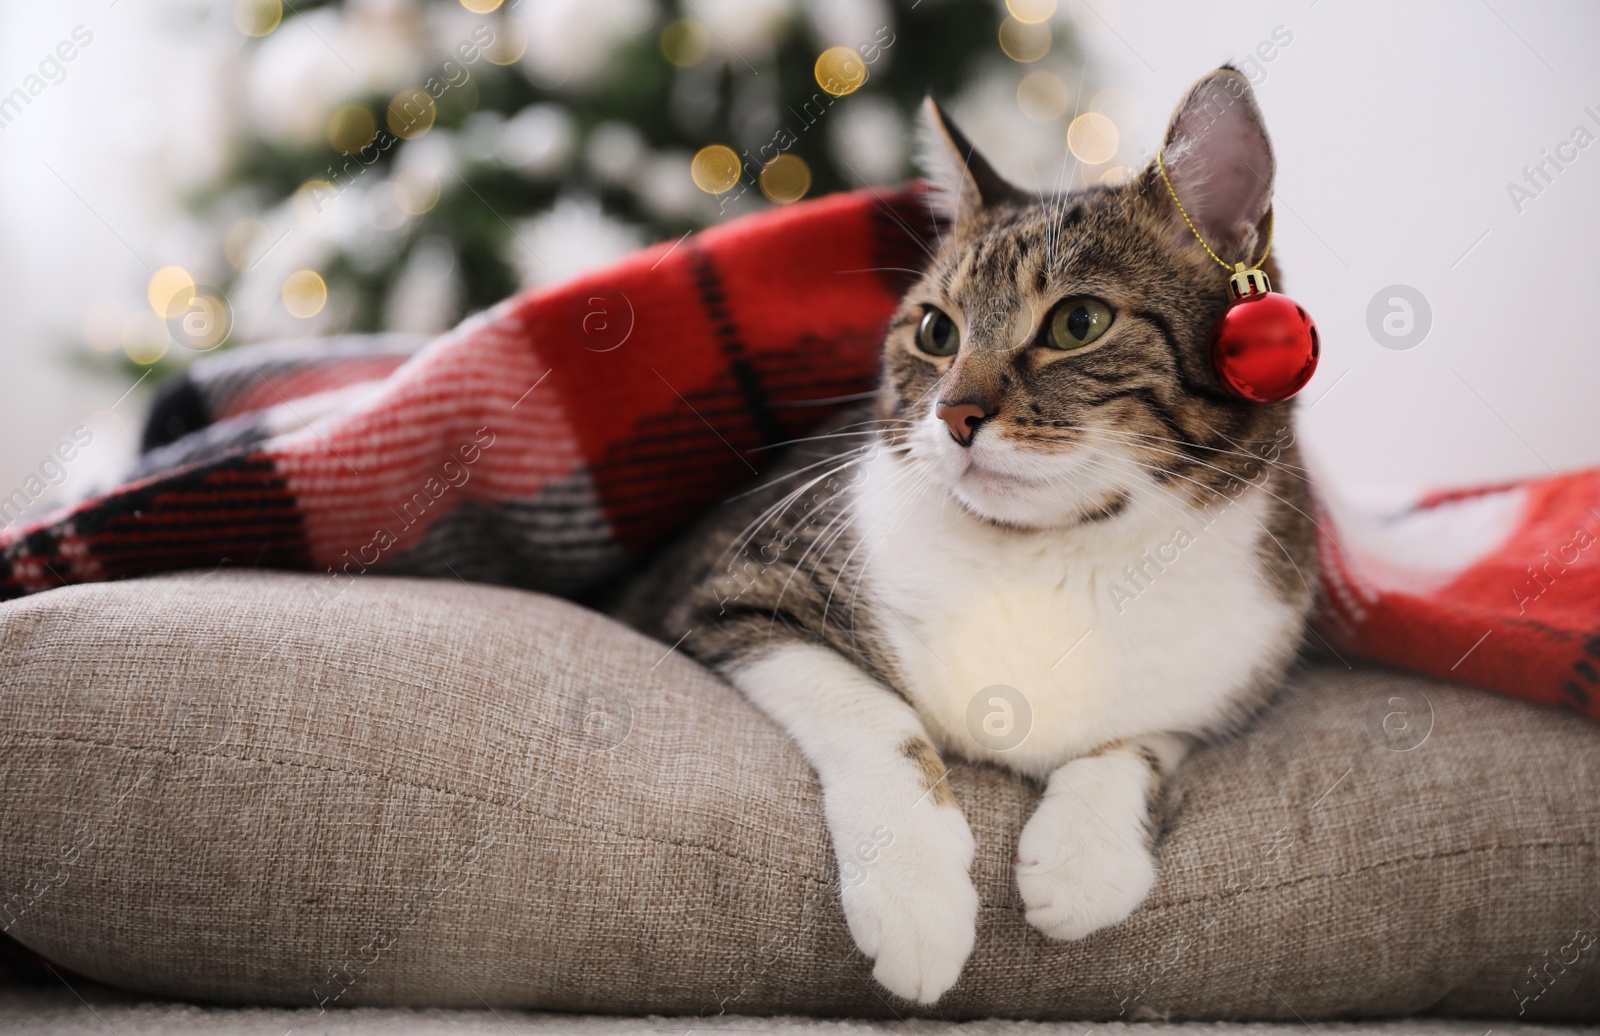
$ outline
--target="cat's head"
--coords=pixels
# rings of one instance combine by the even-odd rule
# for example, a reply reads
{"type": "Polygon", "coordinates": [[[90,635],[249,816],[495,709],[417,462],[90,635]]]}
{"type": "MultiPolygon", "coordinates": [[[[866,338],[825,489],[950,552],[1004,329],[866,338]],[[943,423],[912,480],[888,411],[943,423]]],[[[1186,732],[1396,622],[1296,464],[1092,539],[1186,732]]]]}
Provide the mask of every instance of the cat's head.
{"type": "Polygon", "coordinates": [[[887,334],[879,416],[888,419],[889,437],[972,513],[999,524],[1034,528],[1067,526],[1118,512],[1131,494],[1153,485],[1197,501],[1238,473],[1254,442],[1280,440],[1289,423],[1290,404],[1246,403],[1223,390],[1209,359],[1209,333],[1229,303],[1227,272],[1195,238],[1196,230],[1222,260],[1254,263],[1268,240],[1274,161],[1259,108],[1243,75],[1225,66],[1197,82],[1177,106],[1164,141],[1165,170],[1195,229],[1179,213],[1154,161],[1126,183],[1040,196],[1004,181],[930,99],[925,112],[925,165],[945,227],[926,272],[906,295],[887,334]]]}

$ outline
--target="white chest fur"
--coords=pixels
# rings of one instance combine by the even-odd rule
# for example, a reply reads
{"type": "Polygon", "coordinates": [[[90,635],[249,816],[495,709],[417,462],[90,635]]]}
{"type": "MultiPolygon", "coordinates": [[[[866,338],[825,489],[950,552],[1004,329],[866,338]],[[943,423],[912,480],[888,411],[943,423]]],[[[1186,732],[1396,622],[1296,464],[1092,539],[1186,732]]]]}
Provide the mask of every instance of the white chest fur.
{"type": "Polygon", "coordinates": [[[1300,618],[1276,598],[1257,558],[1269,497],[1252,487],[1231,503],[1206,511],[1181,505],[1153,484],[1137,489],[1119,516],[1070,529],[1027,532],[997,528],[935,490],[909,502],[891,455],[879,455],[853,492],[862,536],[863,606],[873,611],[889,640],[904,685],[931,736],[948,750],[1038,776],[1108,741],[1147,733],[1196,731],[1220,721],[1264,658],[1295,634],[1300,618]],[[1026,725],[1026,734],[1013,748],[994,749],[1004,738],[1007,722],[1026,725]],[[1021,696],[1026,719],[1012,706],[991,700],[1021,696]]]}

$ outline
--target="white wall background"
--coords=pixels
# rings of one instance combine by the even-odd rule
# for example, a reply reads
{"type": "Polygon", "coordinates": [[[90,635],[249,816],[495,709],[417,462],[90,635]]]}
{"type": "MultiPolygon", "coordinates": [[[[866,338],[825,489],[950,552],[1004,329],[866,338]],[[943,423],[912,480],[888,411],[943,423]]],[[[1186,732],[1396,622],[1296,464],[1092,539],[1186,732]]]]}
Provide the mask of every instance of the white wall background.
{"type": "Polygon", "coordinates": [[[117,403],[136,378],[91,373],[72,358],[90,308],[97,299],[128,294],[176,251],[170,238],[181,214],[167,202],[167,183],[211,173],[219,156],[171,146],[172,138],[199,140],[222,97],[208,86],[225,54],[198,54],[184,48],[176,23],[195,17],[196,4],[121,0],[55,0],[48,4],[0,4],[0,95],[11,91],[79,27],[93,37],[65,67],[66,78],[46,89],[0,132],[0,496],[18,487],[74,427],[85,423],[96,437],[93,446],[69,466],[63,494],[115,479],[131,455],[147,400],[142,387],[117,403]]]}
{"type": "MultiPolygon", "coordinates": [[[[1100,86],[1120,86],[1134,99],[1117,162],[1135,164],[1153,153],[1172,105],[1191,80],[1225,60],[1243,60],[1280,25],[1294,36],[1264,67],[1258,90],[1279,158],[1277,251],[1288,290],[1315,316],[1324,337],[1323,366],[1303,396],[1301,437],[1322,474],[1343,494],[1364,496],[1399,487],[1476,483],[1600,463],[1600,316],[1600,142],[1581,152],[1541,195],[1516,212],[1505,187],[1582,125],[1600,134],[1600,4],[1504,0],[1327,0],[1175,2],[1160,0],[1064,0],[1100,86]],[[1398,283],[1415,287],[1432,306],[1432,328],[1422,344],[1404,351],[1382,347],[1368,330],[1367,306],[1379,289],[1398,283]]],[[[69,365],[64,345],[96,298],[124,291],[167,260],[176,213],[158,200],[161,178],[204,171],[215,155],[154,144],[153,127],[204,123],[220,97],[216,68],[228,55],[187,53],[172,25],[195,6],[140,0],[58,0],[0,6],[0,93],[7,92],[79,24],[95,34],[68,71],[0,134],[0,494],[17,485],[70,429],[96,415],[97,445],[73,471],[69,489],[115,467],[138,420],[143,389],[103,414],[133,380],[89,376],[69,365]]],[[[986,127],[967,127],[982,147],[986,127]]]]}

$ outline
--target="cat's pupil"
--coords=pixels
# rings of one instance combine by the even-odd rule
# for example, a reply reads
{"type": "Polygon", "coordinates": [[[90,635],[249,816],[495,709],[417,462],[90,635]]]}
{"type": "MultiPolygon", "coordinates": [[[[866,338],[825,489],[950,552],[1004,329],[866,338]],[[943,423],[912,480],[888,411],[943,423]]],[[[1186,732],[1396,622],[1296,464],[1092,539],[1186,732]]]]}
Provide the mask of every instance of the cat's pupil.
{"type": "Polygon", "coordinates": [[[1067,320],[1067,328],[1072,337],[1081,341],[1087,337],[1093,325],[1093,318],[1086,307],[1078,306],[1070,313],[1067,320]]]}
{"type": "Polygon", "coordinates": [[[953,321],[944,313],[931,307],[924,314],[918,329],[917,339],[919,348],[930,355],[941,356],[953,355],[959,347],[959,333],[953,321]]]}

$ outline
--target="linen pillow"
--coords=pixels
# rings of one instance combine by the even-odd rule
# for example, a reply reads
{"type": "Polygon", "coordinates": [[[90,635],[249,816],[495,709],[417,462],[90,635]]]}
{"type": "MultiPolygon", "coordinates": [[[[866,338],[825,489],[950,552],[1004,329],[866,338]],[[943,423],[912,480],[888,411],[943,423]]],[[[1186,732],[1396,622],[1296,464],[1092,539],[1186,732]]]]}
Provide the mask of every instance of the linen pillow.
{"type": "MultiPolygon", "coordinates": [[[[0,606],[0,924],[16,939],[80,974],[147,993],[220,1001],[298,1005],[500,1005],[610,1012],[912,1014],[874,984],[844,925],[815,781],[795,747],[735,691],[685,657],[572,603],[534,594],[452,582],[361,577],[330,596],[323,577],[229,571],[60,589],[0,606]]],[[[1157,888],[1129,921],[1076,944],[1051,944],[1026,924],[1010,865],[1036,790],[990,767],[958,766],[950,780],[979,841],[974,876],[983,903],[976,950],[959,984],[929,1013],[942,1017],[1311,1019],[1424,1012],[1572,1019],[1600,1015],[1600,812],[1600,727],[1572,716],[1439,682],[1337,664],[1303,669],[1253,731],[1197,753],[1176,778],[1157,888]]]]}

